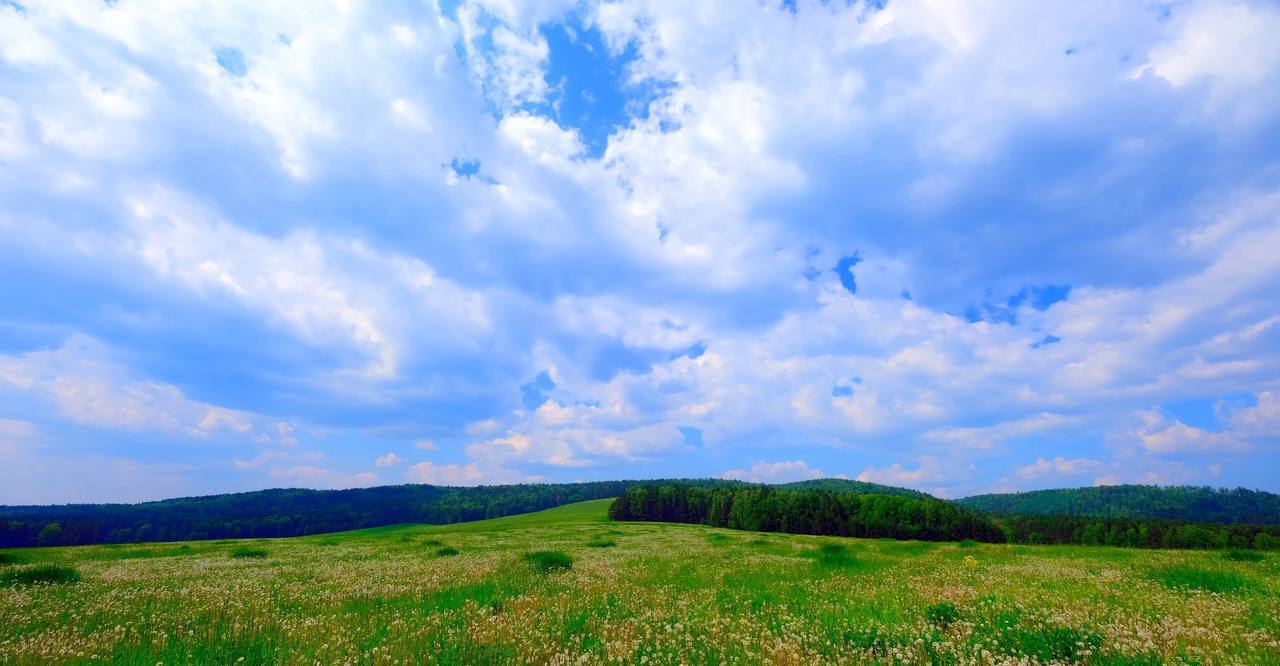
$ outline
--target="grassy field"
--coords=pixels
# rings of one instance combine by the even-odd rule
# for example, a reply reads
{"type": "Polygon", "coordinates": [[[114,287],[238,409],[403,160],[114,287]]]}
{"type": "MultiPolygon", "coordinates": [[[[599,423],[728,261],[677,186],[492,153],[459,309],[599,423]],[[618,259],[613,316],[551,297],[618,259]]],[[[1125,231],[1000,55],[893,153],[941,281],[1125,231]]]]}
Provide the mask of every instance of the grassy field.
{"type": "Polygon", "coordinates": [[[140,664],[227,663],[632,663],[1099,663],[1280,663],[1280,557],[1239,554],[859,540],[740,532],[681,525],[607,522],[605,499],[533,514],[450,526],[399,526],[304,538],[0,551],[0,663],[99,661],[140,664]]]}

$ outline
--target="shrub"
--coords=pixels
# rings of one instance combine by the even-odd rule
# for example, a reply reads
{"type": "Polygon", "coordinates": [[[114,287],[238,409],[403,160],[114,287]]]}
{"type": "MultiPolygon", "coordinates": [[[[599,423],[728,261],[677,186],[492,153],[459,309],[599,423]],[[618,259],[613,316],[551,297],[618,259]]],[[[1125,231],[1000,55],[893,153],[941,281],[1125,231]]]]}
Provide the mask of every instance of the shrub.
{"type": "Polygon", "coordinates": [[[422,541],[422,545],[427,546],[443,546],[444,544],[441,540],[433,538],[429,538],[422,541]]]}
{"type": "Polygon", "coordinates": [[[604,548],[613,547],[617,545],[616,541],[612,539],[599,538],[588,541],[586,545],[593,548],[604,548]]]}
{"type": "Polygon", "coordinates": [[[1230,550],[1223,553],[1223,558],[1228,561],[1247,562],[1258,562],[1266,558],[1262,553],[1248,550],[1230,550]]]}
{"type": "Polygon", "coordinates": [[[1084,654],[1096,653],[1102,643],[1102,638],[1096,634],[1083,632],[1072,627],[1047,627],[1043,628],[1020,628],[1011,630],[1005,633],[1003,641],[1017,653],[1033,657],[1043,662],[1079,662],[1084,654]]]}
{"type": "Polygon", "coordinates": [[[1261,532],[1256,535],[1254,539],[1253,547],[1259,550],[1280,550],[1280,536],[1274,536],[1265,532],[1261,532]]]}
{"type": "Polygon", "coordinates": [[[834,543],[824,543],[819,547],[818,552],[824,556],[841,556],[846,554],[847,549],[846,545],[834,543]]]}
{"type": "Polygon", "coordinates": [[[454,547],[442,547],[437,549],[435,553],[437,557],[445,557],[458,555],[460,551],[454,547]]]}
{"type": "Polygon", "coordinates": [[[15,554],[12,553],[0,552],[0,565],[8,565],[21,563],[22,559],[15,554]]]}
{"type": "Polygon", "coordinates": [[[235,559],[248,558],[265,558],[269,555],[265,549],[242,546],[234,549],[230,552],[230,557],[235,559]]]}
{"type": "Polygon", "coordinates": [[[524,559],[532,564],[534,568],[543,573],[548,573],[559,570],[566,570],[572,567],[572,558],[564,553],[556,551],[537,551],[524,554],[524,559]]]}
{"type": "Polygon", "coordinates": [[[943,603],[932,604],[925,609],[925,617],[928,622],[941,627],[945,627],[959,619],[959,613],[957,608],[952,604],[943,602],[943,603]]]}
{"type": "Polygon", "coordinates": [[[79,572],[72,567],[55,565],[43,565],[34,567],[15,569],[0,575],[0,585],[12,586],[17,585],[48,584],[58,584],[78,582],[81,578],[79,572]]]}
{"type": "Polygon", "coordinates": [[[972,539],[965,539],[956,544],[961,548],[972,548],[977,546],[978,542],[972,539]]]}
{"type": "Polygon", "coordinates": [[[1243,589],[1247,583],[1245,577],[1233,572],[1217,571],[1187,566],[1170,566],[1157,570],[1154,574],[1156,580],[1171,588],[1185,588],[1196,589],[1218,593],[1231,592],[1243,589]]]}
{"type": "Polygon", "coordinates": [[[815,563],[819,566],[829,568],[848,568],[858,565],[857,559],[849,553],[845,545],[837,543],[823,543],[816,550],[810,551],[810,556],[815,557],[815,563]]]}

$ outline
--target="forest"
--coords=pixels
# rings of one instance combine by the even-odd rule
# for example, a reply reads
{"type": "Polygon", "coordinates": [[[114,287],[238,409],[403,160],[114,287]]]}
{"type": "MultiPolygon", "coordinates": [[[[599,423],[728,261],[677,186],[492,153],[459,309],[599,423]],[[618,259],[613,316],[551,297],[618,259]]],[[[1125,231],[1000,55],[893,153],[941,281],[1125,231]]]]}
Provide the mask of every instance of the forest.
{"type": "Polygon", "coordinates": [[[0,547],[78,545],[105,543],[297,536],[403,523],[445,524],[526,513],[580,501],[618,496],[633,482],[611,481],[573,484],[535,484],[462,488],[411,484],[347,490],[270,490],[129,504],[99,504],[21,507],[0,507],[0,547]]]}
{"type": "Polygon", "coordinates": [[[649,484],[631,487],[610,506],[609,518],[622,521],[635,520],[700,524],[746,530],[800,534],[949,541],[969,539],[987,542],[1004,542],[1006,536],[991,520],[977,513],[935,498],[822,490],[779,490],[766,486],[704,488],[690,485],[649,484]]]}
{"type": "Polygon", "coordinates": [[[962,499],[957,502],[972,509],[1000,515],[1055,515],[1106,518],[1147,518],[1212,523],[1280,524],[1280,495],[1241,488],[1221,489],[1199,486],[1118,485],[1062,489],[1042,490],[1016,493],[979,495],[962,499]]]}
{"type": "Polygon", "coordinates": [[[1100,545],[1143,548],[1219,549],[1226,548],[1255,548],[1261,550],[1280,549],[1280,528],[1274,525],[1202,523],[1174,520],[1127,518],[1094,518],[1075,516],[1021,515],[997,518],[1010,543],[1100,545]]]}
{"type": "Polygon", "coordinates": [[[744,530],[802,534],[943,541],[971,540],[1025,544],[1066,544],[1153,548],[1210,549],[1249,548],[1268,550],[1280,548],[1280,526],[1236,523],[1224,524],[1159,519],[1034,515],[992,516],[931,497],[891,496],[882,494],[798,489],[780,491],[767,486],[704,487],[676,484],[650,484],[631,487],[609,507],[611,519],[702,524],[744,530]]]}

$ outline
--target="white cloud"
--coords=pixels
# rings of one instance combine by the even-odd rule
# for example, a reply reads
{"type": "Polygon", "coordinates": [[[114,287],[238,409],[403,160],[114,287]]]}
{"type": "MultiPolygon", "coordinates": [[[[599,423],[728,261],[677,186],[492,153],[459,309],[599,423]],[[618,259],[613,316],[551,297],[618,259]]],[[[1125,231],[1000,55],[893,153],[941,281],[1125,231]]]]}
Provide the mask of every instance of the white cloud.
{"type": "Polygon", "coordinates": [[[403,461],[402,459],[393,452],[379,457],[375,461],[375,467],[380,468],[388,467],[396,465],[403,461]]]}
{"type": "Polygon", "coordinates": [[[972,472],[972,468],[967,470],[946,465],[941,459],[925,456],[918,459],[918,465],[914,470],[897,463],[881,468],[867,468],[857,475],[856,480],[897,486],[916,487],[929,484],[950,481],[972,472]]]}
{"type": "Polygon", "coordinates": [[[1096,472],[1102,467],[1102,463],[1097,460],[1086,458],[1067,459],[1062,456],[1057,456],[1050,460],[1040,457],[1033,463],[1018,468],[1014,471],[1018,476],[1027,479],[1032,479],[1050,475],[1071,476],[1096,472]]]}
{"type": "Polygon", "coordinates": [[[269,473],[272,478],[281,481],[298,484],[308,488],[342,489],[373,486],[380,483],[380,478],[374,472],[364,472],[352,474],[346,474],[311,465],[300,465],[288,467],[273,467],[269,473]]]}
{"type": "Polygon", "coordinates": [[[134,242],[139,259],[158,274],[199,292],[221,294],[264,314],[310,344],[352,348],[369,360],[359,372],[374,379],[395,377],[409,350],[412,325],[429,317],[437,323],[434,336],[414,336],[413,348],[469,348],[491,325],[482,295],[468,292],[436,275],[429,265],[409,257],[380,253],[356,241],[323,238],[301,230],[278,240],[250,232],[225,222],[167,192],[161,191],[132,202],[134,242]],[[397,303],[412,302],[415,311],[404,312],[397,303]]]}
{"type": "Polygon", "coordinates": [[[478,463],[438,465],[429,461],[424,461],[413,465],[406,472],[406,480],[416,483],[451,486],[468,486],[542,482],[542,477],[524,474],[507,468],[482,465],[478,463]]]}
{"type": "Polygon", "coordinates": [[[1187,85],[1200,77],[1208,77],[1238,91],[1259,83],[1280,71],[1280,44],[1273,38],[1280,30],[1280,12],[1268,5],[1254,6],[1243,3],[1203,3],[1187,14],[1180,33],[1174,40],[1157,45],[1150,53],[1148,62],[1139,72],[1149,71],[1177,86],[1187,85]]]}
{"type": "Polygon", "coordinates": [[[1076,422],[1076,420],[1061,415],[1049,413],[1041,413],[1027,418],[984,427],[972,428],[947,428],[926,432],[921,436],[927,440],[977,450],[989,449],[1008,440],[1051,431],[1076,422]]]}
{"type": "Polygon", "coordinates": [[[1272,391],[1263,391],[1255,394],[1256,405],[1250,407],[1227,410],[1227,430],[1242,439],[1264,443],[1280,441],[1280,392],[1272,391]]]}
{"type": "Polygon", "coordinates": [[[1219,405],[1219,413],[1226,418],[1221,431],[1191,426],[1158,410],[1141,410],[1134,415],[1140,424],[1114,436],[1119,442],[1133,441],[1153,454],[1204,453],[1236,453],[1272,444],[1280,435],[1280,398],[1276,392],[1264,391],[1255,395],[1256,404],[1249,407],[1219,405]]]}
{"type": "Polygon", "coordinates": [[[97,427],[129,431],[160,431],[198,438],[220,435],[238,436],[262,442],[294,443],[291,424],[275,421],[250,413],[190,399],[176,386],[134,377],[130,371],[112,360],[110,350],[92,338],[73,335],[56,350],[36,351],[14,356],[0,355],[0,389],[6,388],[31,396],[40,396],[52,402],[64,417],[74,422],[97,427]]]}
{"type": "MultiPolygon", "coordinates": [[[[801,460],[768,463],[759,461],[754,463],[749,469],[734,469],[728,470],[722,474],[720,478],[762,483],[783,483],[793,481],[823,478],[830,476],[820,469],[810,467],[805,461],[801,460]]],[[[837,474],[835,478],[844,478],[837,474]]]]}
{"type": "Polygon", "coordinates": [[[30,446],[38,438],[38,428],[30,422],[12,419],[0,418],[0,463],[7,465],[12,465],[18,456],[27,452],[30,446]]]}

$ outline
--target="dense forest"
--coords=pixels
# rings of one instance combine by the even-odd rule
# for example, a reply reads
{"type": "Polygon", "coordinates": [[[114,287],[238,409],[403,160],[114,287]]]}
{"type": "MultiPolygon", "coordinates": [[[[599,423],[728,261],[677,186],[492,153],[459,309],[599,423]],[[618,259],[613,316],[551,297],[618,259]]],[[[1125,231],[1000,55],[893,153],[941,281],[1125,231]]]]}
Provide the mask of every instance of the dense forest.
{"type": "Polygon", "coordinates": [[[997,520],[1011,542],[1029,544],[1062,544],[1101,545],[1144,548],[1180,548],[1195,549],[1250,548],[1269,550],[1280,548],[1280,527],[1237,523],[1228,524],[1204,523],[1157,519],[1121,518],[1093,518],[1077,516],[1036,516],[1023,515],[1002,517],[997,520]]]}
{"type": "Polygon", "coordinates": [[[701,524],[745,530],[859,537],[887,537],[899,539],[1005,541],[1004,533],[987,518],[951,503],[932,498],[822,490],[781,490],[767,486],[723,487],[708,488],[682,484],[647,484],[631,487],[610,506],[609,517],[615,520],[635,520],[701,524]]]}
{"type": "Polygon", "coordinates": [[[1121,485],[1033,491],[1020,493],[981,495],[962,499],[957,502],[970,508],[998,515],[1052,515],[1106,518],[1135,518],[1175,520],[1202,523],[1280,524],[1280,495],[1244,489],[1219,489],[1195,486],[1162,487],[1145,485],[1121,485]]]}
{"type": "Polygon", "coordinates": [[[617,497],[633,482],[615,481],[589,483],[520,485],[461,488],[424,485],[405,485],[330,491],[294,489],[261,491],[130,504],[104,504],[18,507],[0,507],[0,547],[261,537],[288,537],[409,522],[441,524],[518,514],[591,499],[617,497]]]}

